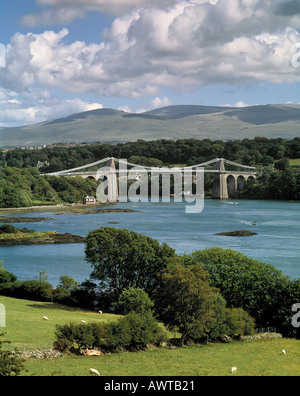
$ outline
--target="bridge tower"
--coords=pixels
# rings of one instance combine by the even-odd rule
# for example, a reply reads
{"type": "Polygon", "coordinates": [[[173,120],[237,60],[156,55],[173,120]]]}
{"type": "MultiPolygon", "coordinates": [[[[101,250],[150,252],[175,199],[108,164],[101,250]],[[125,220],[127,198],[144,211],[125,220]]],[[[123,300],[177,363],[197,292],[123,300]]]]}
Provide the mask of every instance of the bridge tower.
{"type": "Polygon", "coordinates": [[[107,175],[108,181],[108,202],[118,202],[119,200],[118,186],[117,175],[114,158],[111,158],[109,164],[110,173],[107,175]]]}
{"type": "Polygon", "coordinates": [[[228,175],[225,169],[225,165],[224,160],[222,157],[216,164],[216,168],[215,168],[218,172],[214,174],[213,194],[212,197],[214,199],[219,199],[224,200],[229,199],[228,189],[227,182],[227,177],[228,175]]]}

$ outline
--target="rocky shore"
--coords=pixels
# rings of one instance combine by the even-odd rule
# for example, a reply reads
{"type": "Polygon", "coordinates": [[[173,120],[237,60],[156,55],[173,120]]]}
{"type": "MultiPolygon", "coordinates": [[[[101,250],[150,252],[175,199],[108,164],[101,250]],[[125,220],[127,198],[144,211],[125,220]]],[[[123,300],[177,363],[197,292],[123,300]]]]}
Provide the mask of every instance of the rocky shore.
{"type": "Polygon", "coordinates": [[[7,237],[2,239],[0,234],[0,247],[5,247],[21,245],[34,245],[57,244],[65,244],[80,243],[84,243],[85,238],[80,236],[74,235],[67,233],[63,234],[59,234],[55,232],[45,232],[43,233],[25,234],[16,238],[13,233],[11,238],[7,237]]]}
{"type": "Polygon", "coordinates": [[[239,231],[227,232],[215,234],[215,235],[220,236],[225,236],[240,237],[244,237],[258,235],[257,233],[252,232],[248,230],[241,230],[239,231]]]}

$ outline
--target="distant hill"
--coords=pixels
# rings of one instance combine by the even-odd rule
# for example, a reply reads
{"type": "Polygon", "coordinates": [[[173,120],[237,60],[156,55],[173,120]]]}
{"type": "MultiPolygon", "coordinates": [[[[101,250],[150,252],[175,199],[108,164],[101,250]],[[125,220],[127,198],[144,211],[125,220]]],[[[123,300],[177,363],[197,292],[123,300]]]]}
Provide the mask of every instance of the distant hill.
{"type": "Polygon", "coordinates": [[[32,125],[15,128],[0,128],[0,147],[11,147],[27,145],[40,145],[56,143],[109,142],[109,143],[135,141],[139,139],[148,140],[194,138],[199,139],[226,140],[252,138],[259,136],[270,138],[280,137],[290,139],[300,136],[300,105],[278,104],[280,105],[267,105],[238,108],[230,107],[183,105],[165,107],[138,114],[128,113],[113,109],[100,109],[71,115],[68,117],[51,120],[32,125]]]}

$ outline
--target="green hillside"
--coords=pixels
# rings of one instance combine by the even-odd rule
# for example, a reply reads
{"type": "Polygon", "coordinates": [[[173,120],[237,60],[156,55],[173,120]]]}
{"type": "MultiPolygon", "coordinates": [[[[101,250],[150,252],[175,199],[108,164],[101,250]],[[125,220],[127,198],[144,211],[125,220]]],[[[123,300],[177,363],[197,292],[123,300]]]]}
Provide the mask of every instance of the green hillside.
{"type": "MultiPolygon", "coordinates": [[[[53,359],[30,359],[25,361],[25,367],[28,371],[23,371],[21,376],[88,376],[90,367],[96,368],[103,377],[125,376],[125,381],[127,376],[186,376],[300,376],[300,340],[279,338],[220,344],[198,345],[190,347],[171,349],[167,348],[149,350],[145,352],[110,354],[98,357],[86,357],[72,355],[53,359]],[[237,366],[237,373],[231,374],[231,366],[237,366]],[[282,349],[286,350],[286,356],[281,353],[282,349]]],[[[54,333],[56,324],[63,324],[72,321],[79,322],[84,319],[88,322],[117,320],[117,315],[105,314],[101,315],[89,311],[51,303],[34,302],[27,300],[21,300],[0,296],[0,303],[5,304],[7,316],[7,327],[3,329],[6,333],[6,338],[12,342],[10,347],[12,351],[16,347],[21,351],[51,348],[55,337],[54,333]],[[48,317],[49,321],[43,321],[44,314],[48,317]]]]}
{"type": "Polygon", "coordinates": [[[23,145],[41,145],[61,142],[68,143],[73,142],[77,143],[86,142],[122,142],[135,141],[139,139],[147,140],[193,138],[200,139],[219,139],[226,140],[247,138],[251,139],[257,136],[261,136],[269,138],[276,138],[281,137],[289,139],[299,136],[300,130],[300,105],[276,105],[254,106],[241,108],[210,106],[195,106],[183,105],[181,106],[170,106],[139,114],[133,114],[111,109],[101,109],[72,115],[68,117],[52,120],[33,125],[16,128],[0,128],[0,147],[11,147],[23,145]]]}

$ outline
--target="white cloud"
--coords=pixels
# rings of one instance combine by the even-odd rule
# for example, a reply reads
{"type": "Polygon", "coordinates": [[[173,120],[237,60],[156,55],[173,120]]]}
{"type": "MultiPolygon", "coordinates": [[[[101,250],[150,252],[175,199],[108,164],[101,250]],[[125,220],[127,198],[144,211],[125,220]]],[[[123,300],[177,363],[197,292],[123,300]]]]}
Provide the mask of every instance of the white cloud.
{"type": "Polygon", "coordinates": [[[147,103],[143,104],[143,107],[139,107],[138,109],[134,109],[127,105],[121,106],[117,109],[130,113],[141,113],[149,111],[157,108],[164,107],[172,105],[172,103],[170,99],[166,97],[160,98],[161,97],[156,97],[152,100],[151,100],[147,103]]]}
{"type": "Polygon", "coordinates": [[[20,23],[26,27],[32,28],[38,26],[46,26],[59,25],[71,22],[76,19],[84,19],[85,15],[84,11],[79,8],[61,8],[57,9],[52,9],[40,12],[36,14],[27,14],[20,18],[20,23]]]}
{"type": "Polygon", "coordinates": [[[64,117],[72,114],[103,108],[103,105],[99,103],[87,103],[78,98],[72,99],[61,99],[51,96],[49,92],[45,91],[37,91],[26,94],[22,96],[14,92],[9,92],[4,90],[0,90],[0,126],[14,126],[32,124],[55,118],[64,117]]]}
{"type": "Polygon", "coordinates": [[[222,105],[220,106],[222,107],[236,107],[240,108],[254,106],[256,105],[252,104],[247,104],[243,101],[241,100],[239,101],[234,104],[227,104],[229,103],[222,105]]]}
{"type": "MultiPolygon", "coordinates": [[[[168,100],[161,99],[163,88],[175,91],[192,91],[201,86],[218,83],[240,85],[255,82],[288,83],[300,81],[299,69],[292,66],[293,46],[300,41],[300,8],[297,1],[279,0],[151,0],[89,0],[38,0],[39,4],[48,7],[39,17],[42,23],[50,24],[60,12],[60,23],[84,16],[89,11],[109,12],[117,16],[103,35],[103,41],[90,44],[80,41],[66,44],[68,31],[65,27],[57,32],[50,30],[40,34],[15,34],[6,49],[6,69],[0,68],[0,84],[5,90],[16,92],[28,100],[28,117],[38,119],[42,111],[35,112],[35,103],[39,102],[42,90],[49,92],[53,90],[78,95],[89,93],[97,97],[114,97],[137,98],[154,97],[154,106],[166,105],[168,100]]],[[[22,22],[34,27],[38,19],[36,15],[26,15],[22,22]]],[[[50,105],[44,109],[52,109],[52,115],[56,114],[56,106],[50,105]]],[[[149,103],[141,106],[145,108],[152,107],[149,103]]]]}
{"type": "MultiPolygon", "coordinates": [[[[27,27],[59,25],[70,22],[78,18],[83,19],[88,12],[95,11],[119,16],[131,11],[132,10],[149,6],[149,0],[92,0],[37,0],[37,3],[43,6],[48,6],[49,8],[36,14],[29,14],[25,15],[20,19],[20,23],[27,27]]],[[[170,6],[181,0],[151,0],[151,7],[156,6],[160,8],[170,6]]]]}

